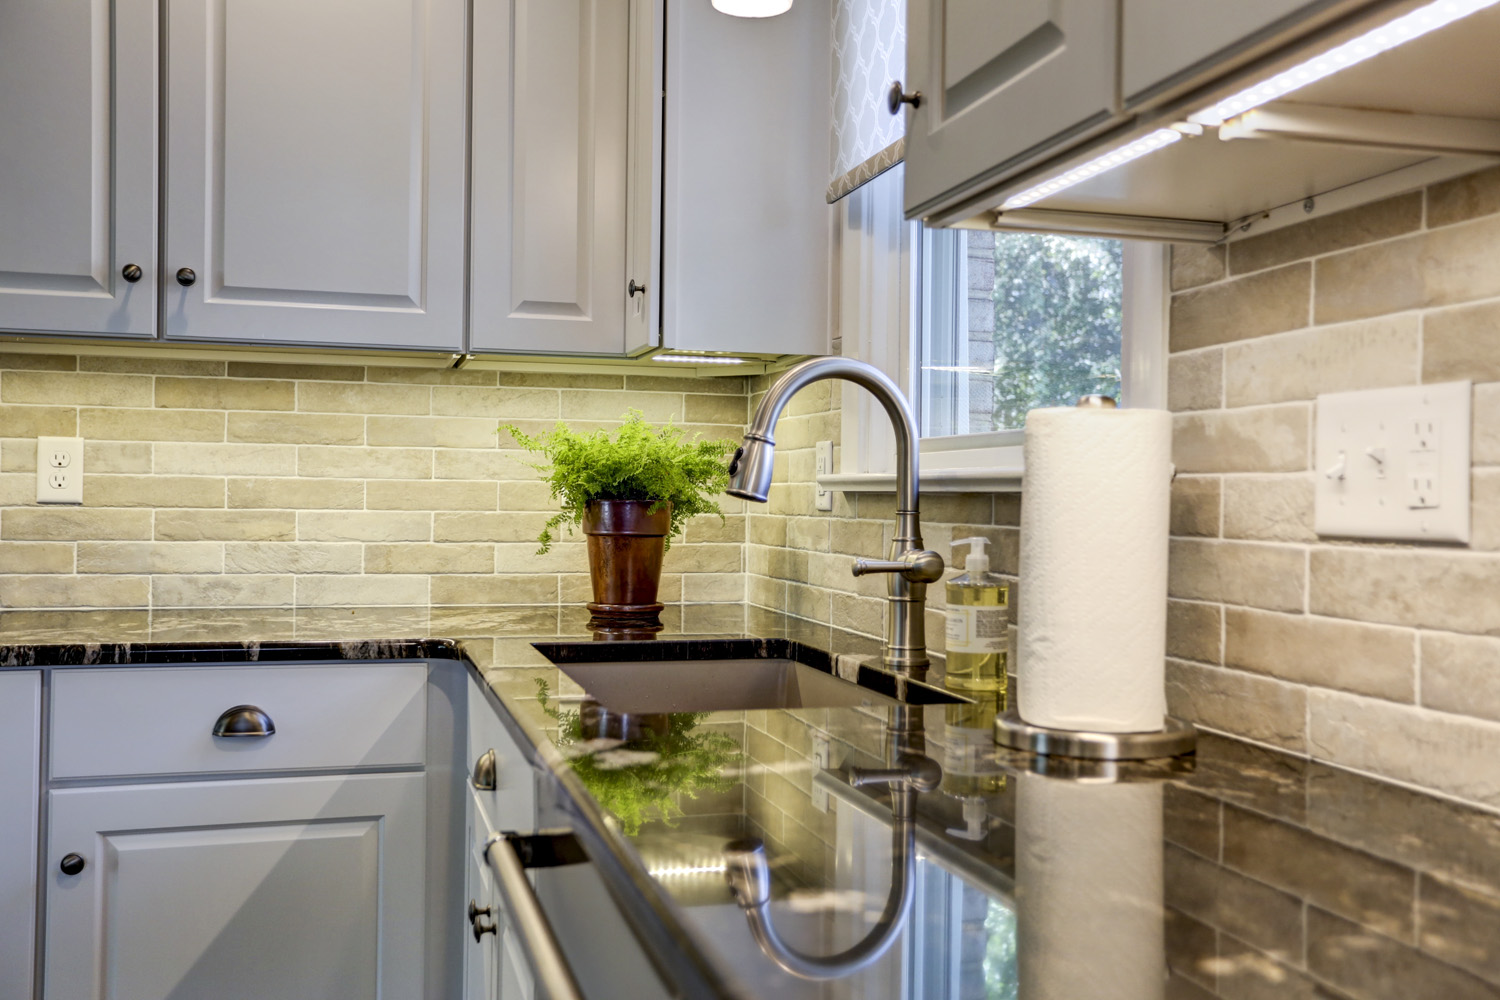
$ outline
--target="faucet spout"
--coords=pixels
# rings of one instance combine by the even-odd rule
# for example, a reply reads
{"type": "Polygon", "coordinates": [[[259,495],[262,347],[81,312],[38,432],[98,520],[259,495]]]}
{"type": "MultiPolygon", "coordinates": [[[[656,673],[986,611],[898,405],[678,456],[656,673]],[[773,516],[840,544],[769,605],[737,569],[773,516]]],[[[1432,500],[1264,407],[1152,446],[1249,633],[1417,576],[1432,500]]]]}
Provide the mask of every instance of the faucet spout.
{"type": "Polygon", "coordinates": [[[873,394],[885,409],[895,432],[897,454],[896,493],[896,529],[887,561],[860,560],[854,574],[889,573],[886,645],[883,661],[888,668],[906,673],[927,667],[924,617],[926,585],[941,578],[942,557],[923,548],[919,520],[919,461],[916,422],[902,391],[887,375],[868,363],[843,357],[825,357],[806,361],[787,370],[765,393],[730,464],[728,494],[763,504],[768,499],[773,472],[776,424],[790,399],[808,384],[827,379],[840,379],[857,384],[873,394]]]}

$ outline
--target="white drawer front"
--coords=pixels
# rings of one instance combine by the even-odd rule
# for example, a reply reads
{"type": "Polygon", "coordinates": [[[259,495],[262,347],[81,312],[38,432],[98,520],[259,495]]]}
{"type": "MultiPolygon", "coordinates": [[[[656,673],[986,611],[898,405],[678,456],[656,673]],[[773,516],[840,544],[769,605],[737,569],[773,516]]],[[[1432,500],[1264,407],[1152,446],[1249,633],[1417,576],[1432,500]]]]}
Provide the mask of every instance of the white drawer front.
{"type": "Polygon", "coordinates": [[[50,769],[54,778],[68,778],[372,766],[420,765],[424,762],[427,665],[418,663],[296,666],[159,667],[58,670],[53,675],[50,769]],[[268,715],[276,730],[271,736],[214,737],[212,729],[223,711],[251,704],[268,715]]]}

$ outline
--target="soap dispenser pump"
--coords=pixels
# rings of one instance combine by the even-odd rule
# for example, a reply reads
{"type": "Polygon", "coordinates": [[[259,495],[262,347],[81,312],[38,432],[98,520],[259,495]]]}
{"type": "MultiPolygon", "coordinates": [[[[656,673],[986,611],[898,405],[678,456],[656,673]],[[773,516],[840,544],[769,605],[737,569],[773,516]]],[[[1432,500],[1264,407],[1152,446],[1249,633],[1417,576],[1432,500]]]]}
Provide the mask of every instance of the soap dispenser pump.
{"type": "Polygon", "coordinates": [[[951,547],[970,546],[964,572],[946,584],[946,685],[955,691],[999,695],[1001,709],[1005,708],[1009,613],[1009,587],[1003,578],[990,572],[990,562],[987,551],[988,539],[978,536],[954,540],[951,547]]]}

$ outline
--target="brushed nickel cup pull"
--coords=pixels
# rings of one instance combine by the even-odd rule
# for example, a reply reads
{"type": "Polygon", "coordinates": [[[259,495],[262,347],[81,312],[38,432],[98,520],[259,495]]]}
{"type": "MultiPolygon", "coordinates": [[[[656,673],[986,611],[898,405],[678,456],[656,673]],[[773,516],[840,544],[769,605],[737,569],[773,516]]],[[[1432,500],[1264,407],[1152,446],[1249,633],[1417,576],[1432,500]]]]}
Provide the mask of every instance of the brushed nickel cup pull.
{"type": "Polygon", "coordinates": [[[121,273],[123,278],[126,282],[133,283],[138,282],[143,275],[142,269],[139,265],[131,263],[124,266],[121,273]]]}
{"type": "Polygon", "coordinates": [[[497,759],[495,750],[491,748],[479,757],[475,764],[472,782],[474,789],[484,791],[494,791],[497,787],[497,759]]]}
{"type": "Polygon", "coordinates": [[[185,267],[179,269],[176,273],[176,279],[179,284],[185,287],[193,285],[196,280],[196,275],[193,269],[185,267]]]}
{"type": "Polygon", "coordinates": [[[255,705],[238,705],[224,711],[217,719],[212,730],[212,735],[216,737],[268,737],[277,732],[274,723],[267,713],[255,705]]]}

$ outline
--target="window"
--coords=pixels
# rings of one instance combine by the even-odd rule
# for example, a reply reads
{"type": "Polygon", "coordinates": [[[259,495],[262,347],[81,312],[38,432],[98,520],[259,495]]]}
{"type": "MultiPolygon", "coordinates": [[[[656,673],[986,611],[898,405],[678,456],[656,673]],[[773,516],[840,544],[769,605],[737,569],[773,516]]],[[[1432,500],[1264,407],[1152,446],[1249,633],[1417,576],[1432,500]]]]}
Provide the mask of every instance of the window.
{"type": "MultiPolygon", "coordinates": [[[[1166,248],[1159,244],[1094,237],[980,230],[929,230],[901,218],[902,168],[898,166],[849,195],[841,204],[838,274],[843,353],[880,365],[907,390],[920,425],[924,490],[1019,489],[1025,412],[1039,406],[1072,405],[1082,394],[1114,395],[1124,406],[1165,406],[1166,248]]],[[[844,394],[843,460],[834,484],[843,489],[887,489],[893,451],[884,416],[865,394],[850,387],[844,394]]]]}

